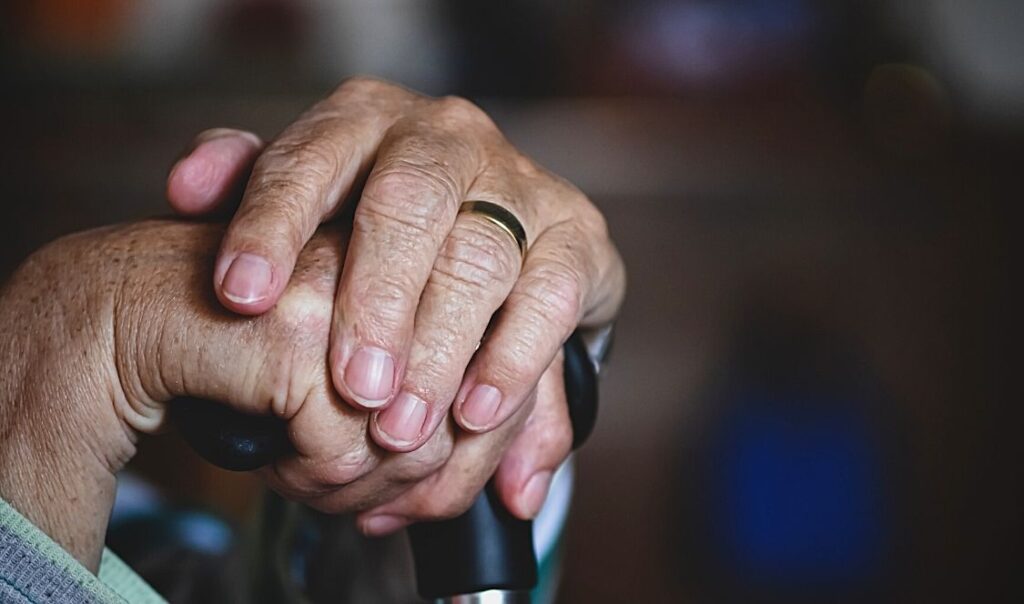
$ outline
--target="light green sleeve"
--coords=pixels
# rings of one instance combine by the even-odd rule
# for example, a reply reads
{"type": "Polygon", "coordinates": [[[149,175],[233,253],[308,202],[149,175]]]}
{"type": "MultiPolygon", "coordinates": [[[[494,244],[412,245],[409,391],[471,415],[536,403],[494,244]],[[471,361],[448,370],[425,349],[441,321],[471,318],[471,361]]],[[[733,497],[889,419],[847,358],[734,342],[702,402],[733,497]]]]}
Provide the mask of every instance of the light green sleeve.
{"type": "Polygon", "coordinates": [[[94,575],[5,501],[0,497],[0,600],[38,604],[61,604],[65,602],[86,602],[100,604],[139,604],[166,603],[164,599],[110,550],[104,550],[98,575],[94,575]]]}

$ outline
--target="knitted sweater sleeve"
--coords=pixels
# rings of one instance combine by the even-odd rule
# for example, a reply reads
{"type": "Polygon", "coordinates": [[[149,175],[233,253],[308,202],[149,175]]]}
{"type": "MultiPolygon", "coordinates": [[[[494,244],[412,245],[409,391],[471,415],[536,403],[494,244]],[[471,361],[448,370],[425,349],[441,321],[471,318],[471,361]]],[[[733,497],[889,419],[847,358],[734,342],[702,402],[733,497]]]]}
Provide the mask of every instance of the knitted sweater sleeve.
{"type": "Polygon", "coordinates": [[[0,498],[0,603],[7,604],[125,604],[165,603],[164,599],[108,549],[103,552],[98,575],[94,575],[5,501],[0,498]]]}

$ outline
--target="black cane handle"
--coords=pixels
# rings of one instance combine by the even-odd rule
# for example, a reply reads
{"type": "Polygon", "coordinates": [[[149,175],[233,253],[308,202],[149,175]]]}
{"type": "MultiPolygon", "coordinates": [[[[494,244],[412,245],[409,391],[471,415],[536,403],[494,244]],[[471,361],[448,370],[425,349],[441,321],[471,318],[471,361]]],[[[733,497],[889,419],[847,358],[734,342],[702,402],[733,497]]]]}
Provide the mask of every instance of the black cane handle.
{"type": "MultiPolygon", "coordinates": [[[[445,599],[464,594],[475,594],[492,590],[513,593],[527,593],[537,584],[537,563],[534,551],[532,523],[512,516],[501,503],[492,485],[488,485],[465,514],[449,520],[419,523],[408,528],[414,556],[419,594],[425,599],[445,599]]],[[[574,435],[573,448],[581,446],[593,430],[597,411],[597,382],[595,369],[580,335],[574,333],[564,346],[564,375],[567,401],[574,435]]]]}
{"type": "MultiPolygon", "coordinates": [[[[465,515],[449,520],[416,524],[409,529],[416,567],[419,593],[426,598],[441,598],[496,589],[527,592],[537,583],[537,568],[532,539],[532,523],[515,518],[500,503],[489,484],[465,515]]],[[[209,462],[228,470],[245,471],[258,469],[291,452],[285,422],[275,417],[244,414],[217,403],[190,398],[179,398],[170,405],[172,420],[190,446],[209,462]]],[[[579,333],[574,333],[564,345],[564,368],[566,395],[574,434],[573,447],[578,448],[590,434],[596,421],[597,405],[597,383],[595,370],[579,333]]]]}

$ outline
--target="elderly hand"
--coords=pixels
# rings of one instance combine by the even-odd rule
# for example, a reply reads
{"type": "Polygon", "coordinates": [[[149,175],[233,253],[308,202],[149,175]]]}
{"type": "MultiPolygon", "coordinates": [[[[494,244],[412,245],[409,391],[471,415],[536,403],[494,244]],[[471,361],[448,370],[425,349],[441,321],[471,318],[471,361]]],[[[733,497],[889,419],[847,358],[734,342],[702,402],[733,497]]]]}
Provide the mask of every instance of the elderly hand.
{"type": "MultiPolygon", "coordinates": [[[[275,305],[292,275],[297,256],[319,224],[338,213],[358,191],[352,241],[338,287],[331,326],[330,368],[336,390],[357,408],[374,410],[371,432],[378,445],[394,451],[412,451],[426,442],[454,408],[454,418],[466,431],[480,433],[493,429],[517,413],[540,383],[561,381],[557,358],[562,344],[577,326],[598,326],[613,319],[624,294],[624,269],[600,213],[579,190],[543,169],[514,149],[480,108],[461,98],[429,98],[379,80],[351,79],[293,123],[265,148],[254,133],[220,129],[204,132],[169,174],[168,196],[173,208],[186,215],[206,214],[229,204],[242,179],[251,172],[243,199],[222,242],[213,277],[218,298],[228,309],[245,314],[262,314],[275,305]],[[458,211],[466,200],[485,200],[502,206],[522,222],[530,247],[524,259],[512,236],[478,214],[458,211]]],[[[508,463],[520,467],[524,482],[540,471],[521,458],[508,463]]]]}
{"type": "Polygon", "coordinates": [[[396,454],[379,449],[368,436],[369,413],[339,403],[327,370],[328,329],[346,237],[337,232],[314,236],[298,258],[291,279],[274,309],[255,319],[224,314],[209,294],[210,265],[224,229],[211,225],[151,222],[92,231],[61,239],[33,255],[4,287],[0,307],[0,413],[0,494],[87,566],[96,569],[114,493],[114,474],[132,457],[138,434],[159,430],[165,422],[166,402],[181,395],[221,401],[243,411],[286,418],[296,453],[263,471],[270,484],[284,494],[328,512],[358,511],[389,504],[402,492],[408,504],[400,518],[364,513],[361,526],[369,533],[381,533],[416,519],[444,517],[462,512],[491,473],[511,440],[519,444],[531,432],[542,435],[564,422],[565,411],[553,405],[526,405],[504,426],[486,434],[456,434],[449,421],[416,452],[396,454]],[[533,430],[520,430],[529,415],[533,430]]]}

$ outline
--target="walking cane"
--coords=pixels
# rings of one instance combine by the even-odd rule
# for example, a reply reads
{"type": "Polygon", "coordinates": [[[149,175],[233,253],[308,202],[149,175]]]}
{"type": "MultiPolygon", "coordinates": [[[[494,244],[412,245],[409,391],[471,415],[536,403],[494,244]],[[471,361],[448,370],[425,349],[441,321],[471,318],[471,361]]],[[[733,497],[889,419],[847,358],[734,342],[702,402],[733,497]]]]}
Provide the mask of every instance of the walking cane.
{"type": "MultiPolygon", "coordinates": [[[[425,599],[447,604],[518,604],[530,602],[530,592],[539,580],[533,542],[532,522],[515,518],[502,506],[490,482],[463,515],[448,520],[418,523],[408,528],[415,568],[418,594],[425,599]]],[[[252,471],[290,453],[291,449],[284,421],[276,417],[248,415],[209,401],[183,398],[172,402],[171,411],[173,421],[191,447],[210,463],[231,471],[252,471]]],[[[582,445],[593,429],[597,411],[597,389],[596,368],[579,333],[574,333],[564,345],[564,370],[566,395],[573,432],[573,449],[582,445]]]]}

